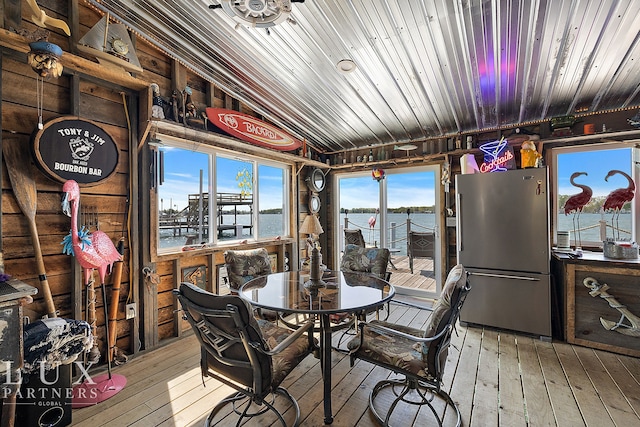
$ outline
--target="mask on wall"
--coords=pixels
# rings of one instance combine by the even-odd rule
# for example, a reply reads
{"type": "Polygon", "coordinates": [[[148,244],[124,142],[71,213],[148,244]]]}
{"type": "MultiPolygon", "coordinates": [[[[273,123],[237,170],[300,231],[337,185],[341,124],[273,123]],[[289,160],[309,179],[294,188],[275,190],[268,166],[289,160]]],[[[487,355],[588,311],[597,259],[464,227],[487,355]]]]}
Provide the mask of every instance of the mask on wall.
{"type": "Polygon", "coordinates": [[[45,41],[38,41],[36,42],[30,43],[31,50],[28,55],[28,61],[33,70],[42,78],[57,78],[62,74],[63,68],[62,64],[59,61],[63,53],[62,49],[58,46],[52,43],[45,41]]]}

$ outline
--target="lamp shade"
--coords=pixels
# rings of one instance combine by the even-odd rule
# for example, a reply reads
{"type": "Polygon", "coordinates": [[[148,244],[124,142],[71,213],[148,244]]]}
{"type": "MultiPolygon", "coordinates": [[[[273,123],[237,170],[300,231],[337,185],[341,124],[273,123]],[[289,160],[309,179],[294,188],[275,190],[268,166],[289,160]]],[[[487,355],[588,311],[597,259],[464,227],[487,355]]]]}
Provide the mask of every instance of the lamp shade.
{"type": "Polygon", "coordinates": [[[299,231],[300,234],[313,234],[318,235],[323,233],[324,231],[321,225],[317,216],[312,214],[306,216],[301,227],[299,231]]]}

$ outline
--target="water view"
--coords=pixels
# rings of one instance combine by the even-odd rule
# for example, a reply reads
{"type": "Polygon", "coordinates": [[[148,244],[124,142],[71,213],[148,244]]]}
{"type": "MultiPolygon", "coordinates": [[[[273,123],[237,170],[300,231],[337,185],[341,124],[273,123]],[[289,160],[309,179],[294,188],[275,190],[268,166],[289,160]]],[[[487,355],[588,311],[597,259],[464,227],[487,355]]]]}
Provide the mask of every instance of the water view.
{"type": "MultiPolygon", "coordinates": [[[[604,215],[592,213],[582,213],[579,218],[580,236],[583,244],[586,242],[601,242],[600,231],[600,220],[605,220],[607,227],[606,236],[609,238],[617,238],[629,240],[631,237],[632,225],[632,218],[630,213],[626,213],[620,214],[617,225],[619,228],[619,237],[617,230],[614,237],[612,221],[612,215],[608,214],[604,215]]],[[[574,234],[573,216],[561,214],[558,217],[558,230],[570,231],[570,238],[572,242],[575,239],[574,234]]]]}
{"type": "MultiPolygon", "coordinates": [[[[174,229],[170,228],[160,229],[159,249],[178,248],[190,244],[197,244],[203,241],[207,241],[206,235],[202,240],[198,239],[198,230],[191,228],[188,230],[183,229],[180,236],[177,230],[174,237],[174,229]]],[[[267,238],[279,236],[283,235],[283,218],[281,214],[260,214],[258,218],[259,228],[259,238],[267,238]]],[[[235,236],[236,229],[230,229],[222,231],[218,236],[218,241],[247,239],[253,236],[253,229],[247,227],[242,229],[242,236],[235,236]]],[[[222,215],[221,225],[230,225],[234,224],[246,226],[251,226],[251,216],[248,214],[240,214],[236,215],[222,215]]]]}
{"type": "MultiPolygon", "coordinates": [[[[407,217],[406,213],[390,213],[386,215],[389,224],[386,228],[388,247],[400,249],[397,255],[406,255],[406,229],[407,217]]],[[[582,242],[600,242],[600,220],[604,219],[607,224],[607,237],[614,237],[611,225],[611,215],[590,214],[584,213],[580,215],[581,238],[582,242]]],[[[368,245],[381,245],[379,215],[374,228],[369,227],[368,220],[375,215],[368,213],[350,213],[348,216],[349,228],[360,228],[364,238],[368,245]]],[[[282,216],[278,214],[259,214],[259,238],[268,238],[282,235],[282,216]]],[[[197,237],[197,230],[184,231],[181,236],[173,236],[173,230],[165,229],[160,231],[160,249],[185,246],[189,237],[197,237]]],[[[435,214],[423,213],[412,213],[410,217],[413,231],[433,231],[435,227],[435,214]]],[[[629,239],[631,228],[631,213],[626,213],[619,216],[620,238],[629,239]]],[[[561,214],[558,218],[558,230],[565,230],[570,231],[572,242],[574,238],[573,233],[572,215],[566,215],[561,214]]],[[[250,237],[252,232],[246,227],[242,232],[241,238],[235,236],[232,229],[226,231],[217,239],[220,241],[245,239],[250,237]]],[[[250,225],[252,221],[249,214],[238,214],[235,220],[237,224],[250,225]]],[[[234,215],[223,215],[223,224],[234,224],[234,215]]],[[[340,227],[344,225],[345,214],[341,214],[339,221],[340,227]]]]}

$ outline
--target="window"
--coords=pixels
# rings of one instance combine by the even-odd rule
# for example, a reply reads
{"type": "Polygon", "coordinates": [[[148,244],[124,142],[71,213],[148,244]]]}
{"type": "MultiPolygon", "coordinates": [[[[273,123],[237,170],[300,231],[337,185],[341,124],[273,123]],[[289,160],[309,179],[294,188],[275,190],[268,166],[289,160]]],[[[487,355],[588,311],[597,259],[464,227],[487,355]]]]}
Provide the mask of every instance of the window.
{"type": "Polygon", "coordinates": [[[442,235],[438,212],[441,210],[440,189],[440,165],[432,165],[388,170],[379,182],[373,179],[371,171],[337,174],[335,186],[338,201],[334,213],[339,219],[340,226],[335,229],[335,237],[341,251],[344,244],[344,228],[360,229],[366,246],[387,247],[391,253],[391,271],[395,278],[396,288],[398,293],[426,296],[438,295],[440,290],[440,267],[441,261],[439,248],[442,235]],[[409,262],[407,256],[407,240],[408,230],[422,232],[434,232],[437,240],[435,258],[429,262],[425,262],[415,276],[408,274],[409,262]],[[403,263],[396,266],[394,262],[403,263]],[[406,287],[399,283],[407,283],[406,287]]]}
{"type": "Polygon", "coordinates": [[[254,211],[253,188],[254,166],[253,162],[236,158],[229,158],[219,154],[216,158],[216,190],[217,220],[217,234],[220,239],[231,239],[240,240],[246,238],[252,238],[254,234],[254,211]]]}
{"type": "Polygon", "coordinates": [[[258,167],[258,186],[257,190],[259,206],[258,226],[259,232],[259,238],[270,238],[286,235],[289,223],[288,218],[289,211],[284,209],[286,197],[287,170],[277,165],[260,164],[258,167]]]}
{"type": "Polygon", "coordinates": [[[553,149],[555,198],[553,205],[554,244],[557,244],[557,231],[568,231],[570,236],[570,245],[574,246],[602,248],[602,243],[605,238],[636,241],[635,212],[636,212],[637,190],[634,183],[637,179],[636,169],[633,165],[634,149],[632,143],[615,143],[553,149]],[[618,189],[624,189],[623,193],[631,196],[634,200],[620,200],[620,209],[603,209],[610,206],[612,200],[619,194],[618,189]]]}
{"type": "Polygon", "coordinates": [[[290,167],[285,164],[227,152],[211,146],[184,141],[162,136],[162,143],[158,148],[157,157],[159,168],[157,192],[159,229],[157,246],[159,253],[174,252],[206,245],[219,245],[235,241],[264,239],[288,235],[289,225],[289,185],[290,167]]]}

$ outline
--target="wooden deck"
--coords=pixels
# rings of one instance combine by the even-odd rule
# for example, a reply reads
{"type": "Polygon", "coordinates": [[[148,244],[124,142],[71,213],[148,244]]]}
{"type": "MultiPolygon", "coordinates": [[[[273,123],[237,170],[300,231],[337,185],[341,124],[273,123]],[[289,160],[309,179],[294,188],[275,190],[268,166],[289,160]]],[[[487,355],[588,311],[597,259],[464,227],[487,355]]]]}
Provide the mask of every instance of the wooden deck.
{"type": "Polygon", "coordinates": [[[391,273],[390,283],[397,287],[418,289],[430,292],[436,292],[436,284],[434,276],[433,264],[433,260],[428,258],[414,258],[414,269],[412,275],[409,265],[409,259],[407,255],[401,256],[391,256],[392,265],[396,268],[390,267],[389,270],[391,273]]]}
{"type": "MultiPolygon", "coordinates": [[[[544,342],[537,339],[512,333],[479,328],[458,326],[458,336],[454,335],[448,357],[444,386],[459,406],[463,415],[463,425],[473,427],[500,426],[558,426],[565,427],[588,426],[640,426],[640,359],[571,345],[561,342],[544,342]]],[[[127,377],[127,386],[112,398],[95,406],[73,410],[73,426],[93,427],[100,426],[164,426],[171,427],[202,426],[209,411],[221,398],[231,393],[231,388],[208,378],[203,386],[199,368],[200,346],[193,335],[167,344],[162,348],[139,356],[113,371],[127,377]]],[[[333,395],[334,426],[375,426],[367,408],[369,392],[375,383],[390,374],[387,370],[359,361],[350,368],[348,355],[333,352],[333,395]]],[[[318,360],[309,355],[283,383],[300,404],[302,426],[323,426],[321,374],[318,360]]],[[[389,321],[422,327],[426,319],[425,312],[392,303],[389,321]]],[[[405,415],[406,425],[423,426],[425,422],[411,413],[405,415]]],[[[271,425],[263,420],[248,425],[271,425]]],[[[222,425],[235,425],[232,419],[222,425]]]]}

